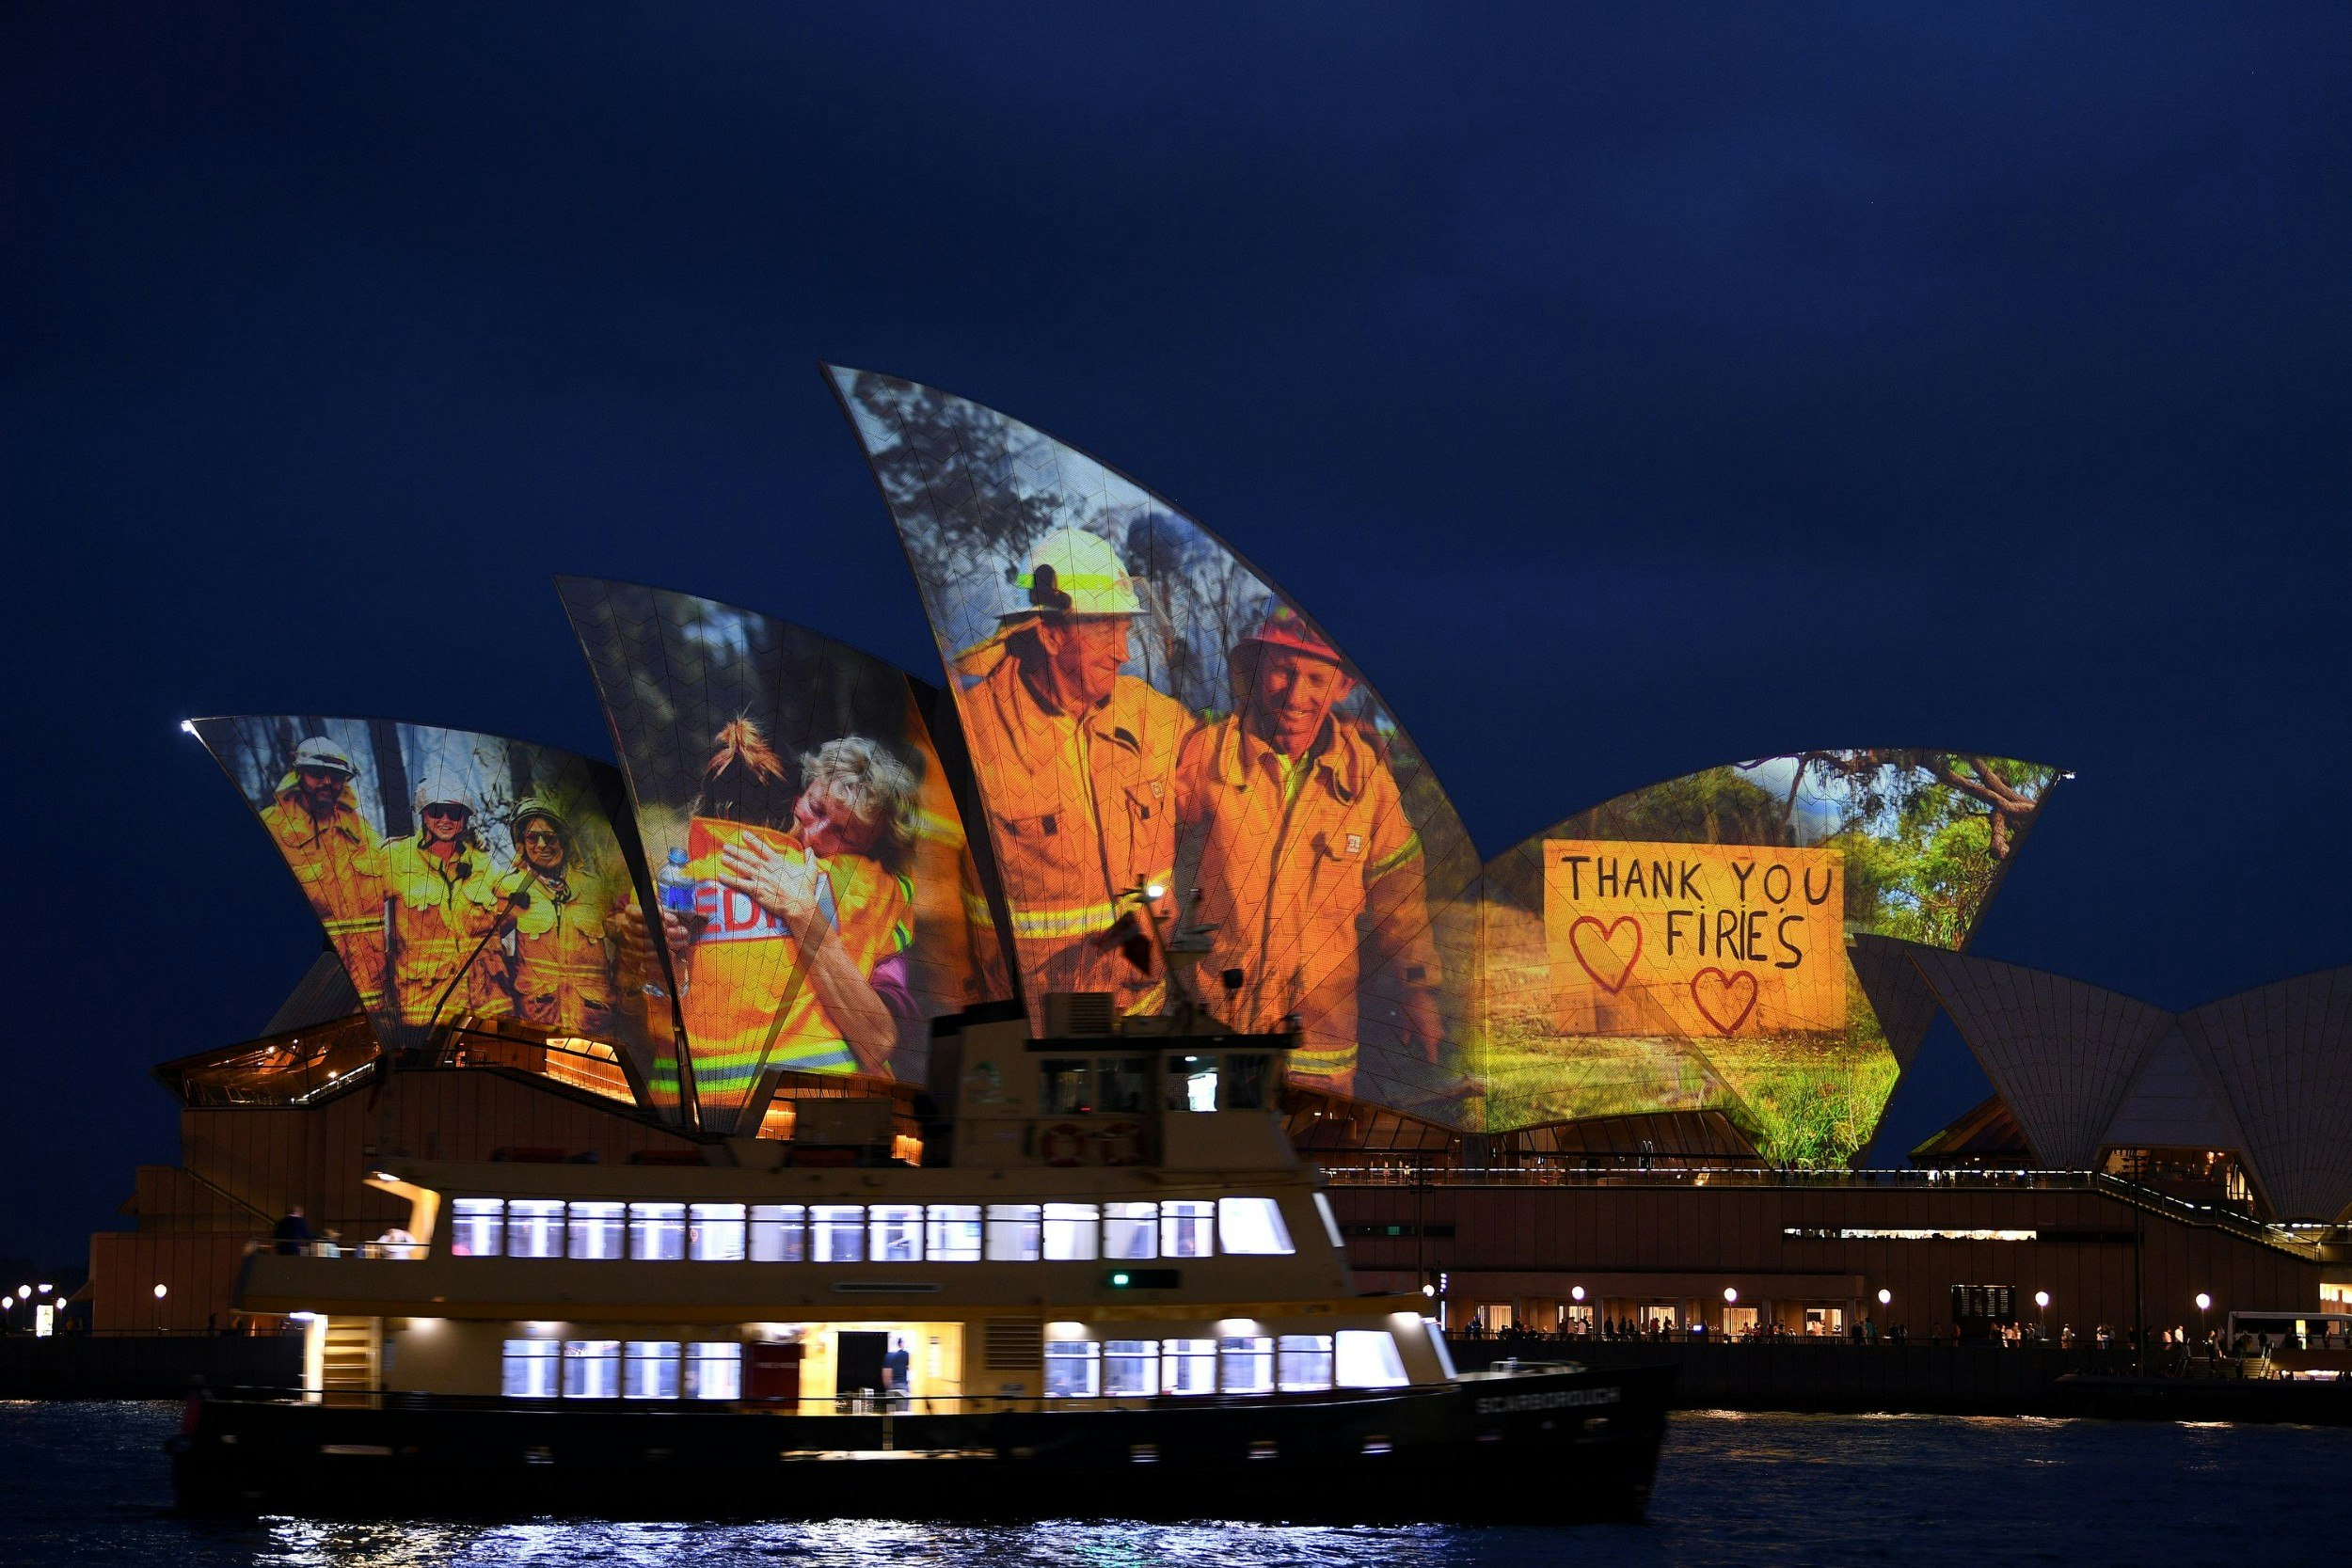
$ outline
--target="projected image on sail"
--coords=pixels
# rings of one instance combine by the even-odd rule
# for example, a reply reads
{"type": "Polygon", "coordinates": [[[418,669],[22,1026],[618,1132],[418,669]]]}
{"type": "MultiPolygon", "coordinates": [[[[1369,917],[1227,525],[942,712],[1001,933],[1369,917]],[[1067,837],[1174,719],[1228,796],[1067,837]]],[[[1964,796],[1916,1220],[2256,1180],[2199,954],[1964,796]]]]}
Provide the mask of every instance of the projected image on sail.
{"type": "Polygon", "coordinates": [[[1179,509],[1082,452],[983,406],[896,378],[839,369],[832,372],[898,525],[956,695],[1012,922],[1016,961],[1033,1010],[1048,991],[1107,991],[1131,1014],[1167,1006],[1171,980],[1142,936],[1204,928],[1207,955],[1175,985],[1237,1028],[1300,1027],[1291,1083],[1459,1118],[1472,1095],[1458,1049],[1475,960],[1475,923],[1437,921],[1477,876],[1476,856],[1452,807],[1391,712],[1320,627],[1219,539],[1179,509]]]}
{"type": "Polygon", "coordinates": [[[801,627],[702,597],[615,582],[564,578],[558,583],[599,687],[661,897],[662,938],[681,978],[678,1006],[705,1125],[752,1132],[779,1082],[796,1074],[850,1074],[922,1083],[931,1018],[1009,993],[996,931],[924,710],[940,695],[889,664],[801,627]]]}

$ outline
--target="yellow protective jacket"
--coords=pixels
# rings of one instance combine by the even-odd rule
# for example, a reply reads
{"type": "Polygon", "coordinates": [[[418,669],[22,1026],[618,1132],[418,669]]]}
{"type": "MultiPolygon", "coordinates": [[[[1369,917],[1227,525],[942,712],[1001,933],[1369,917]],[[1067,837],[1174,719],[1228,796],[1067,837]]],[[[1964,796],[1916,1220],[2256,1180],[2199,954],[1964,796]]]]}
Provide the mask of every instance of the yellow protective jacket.
{"type": "Polygon", "coordinates": [[[504,978],[516,1016],[525,1022],[558,1033],[614,1042],[616,982],[613,942],[607,924],[616,905],[598,879],[577,872],[554,888],[526,865],[509,873],[496,883],[501,899],[520,888],[530,896],[528,906],[513,911],[513,931],[504,943],[504,978]]]}
{"type": "MultiPolygon", "coordinates": [[[[1123,1012],[1152,1011],[1162,996],[1159,976],[1144,977],[1116,950],[1093,940],[1118,920],[1120,896],[1132,887],[1170,882],[1175,865],[1175,775],[1179,752],[1195,721],[1181,705],[1136,677],[1119,676],[1111,696],[1080,716],[1048,712],[1021,678],[1018,659],[1007,656],[958,696],[965,735],[986,811],[1013,930],[1016,961],[1032,1000],[1049,991],[1104,991],[1117,995],[1123,1012]]],[[[1159,915],[1165,921],[1173,905],[1164,899],[1159,915]]]]}
{"type": "MultiPolygon", "coordinates": [[[[722,853],[729,845],[755,836],[796,860],[804,853],[797,837],[785,832],[698,816],[690,823],[688,845],[698,922],[689,953],[682,1008],[698,1091],[707,1107],[738,1107],[752,1093],[764,1068],[814,1072],[859,1072],[858,1058],[805,974],[797,939],[772,912],[720,880],[722,853]]],[[[912,943],[913,903],[904,880],[867,856],[841,855],[821,861],[835,931],[862,974],[868,976],[912,943]]]]}
{"type": "Polygon", "coordinates": [[[1203,894],[1199,919],[1214,927],[1211,954],[1196,970],[1198,994],[1234,1027],[1271,1032],[1295,1014],[1305,1026],[1288,1065],[1293,1078],[1330,1081],[1343,1093],[1357,1065],[1359,994],[1391,994],[1405,987],[1436,988],[1439,977],[1426,905],[1424,856],[1391,773],[1354,725],[1332,721],[1296,778],[1279,753],[1233,717],[1205,726],[1189,739],[1182,758],[1180,813],[1186,830],[1204,832],[1198,880],[1203,894]],[[1225,970],[1240,970],[1243,983],[1229,994],[1220,979],[1225,970]]]}
{"type": "Polygon", "coordinates": [[[347,783],[342,788],[334,814],[324,822],[314,818],[301,799],[297,775],[290,771],[278,786],[273,803],[259,813],[322,923],[365,1008],[373,1011],[382,1005],[384,987],[384,858],[379,835],[358,812],[356,794],[347,783]]]}
{"type": "Polygon", "coordinates": [[[468,844],[447,861],[423,851],[420,834],[395,839],[384,847],[387,891],[384,916],[388,948],[389,1002],[404,1025],[422,1026],[438,1019],[445,1023],[467,1012],[501,1017],[512,1010],[504,974],[504,957],[498,943],[484,942],[504,908],[504,890],[485,850],[468,844]],[[453,989],[452,981],[471,957],[471,966],[453,989]]]}

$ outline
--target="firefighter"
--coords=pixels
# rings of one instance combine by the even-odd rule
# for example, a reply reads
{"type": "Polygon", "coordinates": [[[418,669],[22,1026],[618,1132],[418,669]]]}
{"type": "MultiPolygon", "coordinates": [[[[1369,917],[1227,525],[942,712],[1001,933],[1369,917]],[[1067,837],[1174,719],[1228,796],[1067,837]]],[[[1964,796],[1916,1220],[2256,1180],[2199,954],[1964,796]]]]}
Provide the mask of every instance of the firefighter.
{"type": "Polygon", "coordinates": [[[345,751],[324,736],[302,739],[271,803],[260,813],[317,913],[365,1008],[372,1012],[382,1004],[384,985],[384,860],[379,834],[359,812],[354,783],[358,770],[345,751]]]}
{"type": "Polygon", "coordinates": [[[464,1012],[494,1017],[510,1011],[500,956],[487,939],[498,926],[531,900],[526,888],[499,889],[499,878],[475,827],[476,810],[470,792],[445,774],[437,774],[416,790],[417,832],[385,845],[386,902],[384,911],[389,1001],[402,1024],[415,1031],[464,1012]]]}
{"type": "MultiPolygon", "coordinates": [[[[957,657],[960,708],[1010,912],[1017,965],[1032,998],[1052,991],[1109,991],[1126,1013],[1152,1012],[1162,1000],[1161,976],[1141,974],[1111,944],[1095,941],[1134,906],[1133,890],[1168,886],[1175,864],[1174,781],[1178,752],[1195,724],[1181,704],[1125,673],[1132,621],[1143,609],[1135,582],[1110,543],[1078,529],[1046,534],[1013,578],[1014,597],[993,635],[957,657]]],[[[1151,913],[1164,919],[1170,907],[1162,895],[1151,913]]]]}
{"type": "Polygon", "coordinates": [[[1276,604],[1228,657],[1237,712],[1195,733],[1183,752],[1180,810],[1186,830],[1202,833],[1198,921],[1212,927],[1210,956],[1199,966],[1207,1003],[1236,1028],[1271,1032],[1295,1016],[1303,1027],[1287,1069],[1294,1083],[1343,1096],[1353,1094],[1359,1037],[1435,1067],[1442,1033],[1422,844],[1403,810],[1398,787],[1379,752],[1358,725],[1335,714],[1355,685],[1333,649],[1286,606],[1276,604]]]}
{"type": "Polygon", "coordinates": [[[692,918],[664,911],[665,934],[683,983],[682,1008],[692,1051],[698,1098],[707,1111],[743,1106],[766,1071],[855,1072],[888,1078],[902,1020],[918,1015],[905,974],[913,924],[913,895],[903,871],[916,844],[920,791],[914,772],[877,742],[858,736],[833,740],[800,758],[802,787],[796,796],[779,796],[784,767],[750,720],[727,725],[688,832],[689,867],[694,879],[692,918]]]}
{"type": "Polygon", "coordinates": [[[614,948],[609,926],[612,902],[601,880],[579,859],[567,822],[550,804],[536,800],[522,802],[512,826],[522,863],[497,884],[501,900],[519,888],[527,891],[528,902],[514,911],[511,930],[504,939],[505,978],[516,1016],[524,1022],[560,1034],[613,1041],[615,994],[614,948]]]}

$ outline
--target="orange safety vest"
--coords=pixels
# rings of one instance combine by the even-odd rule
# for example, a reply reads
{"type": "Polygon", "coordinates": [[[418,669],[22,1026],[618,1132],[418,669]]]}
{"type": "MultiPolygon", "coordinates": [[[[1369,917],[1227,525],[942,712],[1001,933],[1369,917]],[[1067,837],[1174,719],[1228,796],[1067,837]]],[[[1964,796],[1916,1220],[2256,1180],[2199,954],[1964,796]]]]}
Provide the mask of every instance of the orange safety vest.
{"type": "Polygon", "coordinates": [[[553,1032],[613,1042],[616,986],[612,947],[607,924],[614,906],[597,880],[575,871],[560,895],[526,865],[501,879],[497,890],[502,898],[518,888],[528,893],[530,904],[515,912],[513,931],[506,942],[506,979],[520,1021],[553,1032]]]}
{"type": "Polygon", "coordinates": [[[1426,903],[1424,856],[1390,770],[1353,724],[1331,722],[1300,780],[1289,781],[1283,757],[1232,716],[1196,732],[1182,756],[1180,810],[1186,830],[1205,830],[1200,867],[1200,922],[1212,926],[1210,955],[1196,969],[1197,990],[1205,1004],[1235,1028],[1271,1032],[1295,1014],[1303,1026],[1287,1069],[1293,1078],[1350,1082],[1358,1062],[1359,986],[1435,988],[1439,977],[1426,903]],[[1241,985],[1229,993],[1220,978],[1227,970],[1240,970],[1241,985]]]}
{"type": "MultiPolygon", "coordinates": [[[[1008,655],[977,682],[959,691],[959,705],[1012,922],[1016,959],[1032,1002],[1049,991],[1110,991],[1129,1013],[1156,1009],[1162,990],[1159,976],[1143,977],[1117,949],[1093,940],[1117,922],[1121,895],[1134,887],[1171,882],[1175,864],[1174,778],[1178,753],[1195,723],[1183,705],[1135,677],[1120,675],[1105,701],[1078,717],[1047,712],[1021,678],[1018,659],[1008,655]]],[[[1164,899],[1158,913],[1165,921],[1174,905],[1164,899]]]]}
{"type": "Polygon", "coordinates": [[[358,812],[356,794],[346,783],[332,816],[322,824],[300,800],[298,778],[290,772],[278,788],[275,802],[259,813],[325,928],[366,1010],[381,1006],[384,984],[384,859],[379,834],[358,812]]]}
{"type": "MultiPolygon", "coordinates": [[[[739,1105],[749,1096],[763,1067],[799,1071],[858,1071],[860,1063],[803,969],[798,943],[779,917],[719,880],[721,850],[734,843],[755,837],[795,859],[805,852],[791,832],[696,816],[689,825],[688,854],[700,927],[689,951],[682,1005],[698,1098],[707,1109],[739,1105]]],[[[837,934],[861,973],[866,975],[912,942],[912,897],[902,879],[867,856],[843,855],[821,861],[837,934]]]]}
{"type": "Polygon", "coordinates": [[[391,841],[384,848],[387,889],[385,919],[389,947],[389,1001],[403,1024],[421,1027],[437,1020],[446,1022],[468,1011],[480,1016],[502,1016],[513,1010],[505,987],[503,956],[497,944],[483,942],[505,906],[498,876],[484,850],[468,845],[447,860],[424,852],[419,833],[391,841]],[[452,981],[471,958],[463,979],[453,988],[452,981]]]}

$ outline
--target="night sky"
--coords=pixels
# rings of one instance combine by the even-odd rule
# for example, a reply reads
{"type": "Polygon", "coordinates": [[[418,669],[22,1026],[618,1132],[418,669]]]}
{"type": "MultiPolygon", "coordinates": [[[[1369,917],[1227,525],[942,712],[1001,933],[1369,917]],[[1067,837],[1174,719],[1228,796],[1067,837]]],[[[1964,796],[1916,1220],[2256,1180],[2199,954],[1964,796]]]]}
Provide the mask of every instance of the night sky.
{"type": "MultiPolygon", "coordinates": [[[[2075,768],[2019,859],[1975,946],[2178,1006],[2352,958],[2344,893],[2346,497],[2352,475],[2352,12],[2339,6],[1368,7],[575,6],[210,7],[30,2],[0,12],[0,515],[7,527],[4,898],[0,1251],[68,1262],[177,1137],[152,1063],[250,1037],[312,959],[319,930],[267,842],[179,719],[229,712],[378,713],[611,752],[549,576],[562,570],[670,585],[770,610],[938,676],[910,578],[818,356],[923,379],[1012,412],[1138,476],[1234,542],[1327,626],[1414,731],[1486,853],[1626,788],[1716,763],[1812,745],[1973,747],[2075,768]]],[[[1947,1025],[1895,1101],[1881,1148],[1900,1150],[1987,1092],[1947,1025]]]]}

